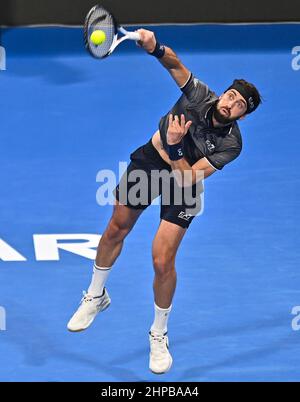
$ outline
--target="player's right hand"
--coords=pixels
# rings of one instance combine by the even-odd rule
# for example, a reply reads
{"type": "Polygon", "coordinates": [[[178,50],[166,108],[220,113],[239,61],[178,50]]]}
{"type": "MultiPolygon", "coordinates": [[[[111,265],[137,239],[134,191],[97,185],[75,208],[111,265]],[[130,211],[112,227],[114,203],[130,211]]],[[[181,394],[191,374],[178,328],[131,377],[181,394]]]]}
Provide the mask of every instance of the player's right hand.
{"type": "Polygon", "coordinates": [[[148,52],[151,53],[154,51],[156,44],[156,40],[154,32],[144,29],[139,29],[136,31],[140,34],[141,40],[137,42],[137,44],[148,52]]]}

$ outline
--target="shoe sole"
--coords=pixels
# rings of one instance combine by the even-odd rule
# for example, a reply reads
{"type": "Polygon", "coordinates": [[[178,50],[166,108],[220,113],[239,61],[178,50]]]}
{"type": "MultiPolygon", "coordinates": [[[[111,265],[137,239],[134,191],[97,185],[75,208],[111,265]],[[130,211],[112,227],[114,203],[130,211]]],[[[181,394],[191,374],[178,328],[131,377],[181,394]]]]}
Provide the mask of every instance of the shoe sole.
{"type": "Polygon", "coordinates": [[[110,306],[111,302],[110,300],[109,303],[102,308],[94,317],[95,318],[92,318],[86,326],[82,328],[74,330],[75,329],[70,329],[68,326],[67,328],[69,332],[81,332],[87,329],[91,325],[98,314],[104,311],[110,306]]]}
{"type": "Polygon", "coordinates": [[[165,374],[166,373],[171,369],[173,361],[172,356],[171,359],[169,367],[164,371],[162,372],[156,372],[151,369],[149,365],[149,367],[150,371],[154,374],[159,375],[165,374]]]}

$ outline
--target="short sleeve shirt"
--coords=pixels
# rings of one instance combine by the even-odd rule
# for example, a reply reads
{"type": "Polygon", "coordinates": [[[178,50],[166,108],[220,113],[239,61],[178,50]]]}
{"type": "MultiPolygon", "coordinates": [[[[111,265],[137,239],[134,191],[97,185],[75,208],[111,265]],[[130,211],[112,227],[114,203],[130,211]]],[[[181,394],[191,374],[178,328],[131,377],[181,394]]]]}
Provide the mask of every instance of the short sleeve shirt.
{"type": "Polygon", "coordinates": [[[237,158],[241,151],[242,147],[242,137],[237,122],[233,122],[226,126],[215,128],[212,124],[212,119],[213,107],[218,100],[218,96],[208,88],[208,86],[196,78],[191,74],[189,80],[181,89],[183,93],[171,110],[164,116],[160,120],[159,127],[162,143],[165,150],[168,148],[167,141],[167,134],[169,114],[178,115],[185,114],[186,121],[191,120],[192,124],[189,131],[183,139],[183,145],[186,160],[192,165],[200,159],[205,157],[208,161],[215,169],[220,170],[227,164],[237,158]]]}

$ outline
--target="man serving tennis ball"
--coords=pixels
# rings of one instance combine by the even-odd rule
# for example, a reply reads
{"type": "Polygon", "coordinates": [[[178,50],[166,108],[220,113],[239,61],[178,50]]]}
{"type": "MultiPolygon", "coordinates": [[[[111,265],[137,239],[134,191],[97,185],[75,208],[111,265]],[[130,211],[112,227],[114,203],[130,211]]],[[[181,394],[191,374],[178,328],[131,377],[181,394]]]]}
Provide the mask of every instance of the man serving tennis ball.
{"type": "MultiPolygon", "coordinates": [[[[254,85],[242,79],[236,79],[219,97],[205,84],[197,79],[182,63],[171,48],[158,44],[153,31],[138,29],[141,39],[138,44],[152,56],[156,57],[169,72],[183,93],[167,115],[163,116],[159,123],[159,128],[148,143],[138,148],[130,155],[131,161],[126,174],[122,178],[115,191],[116,201],[111,219],[99,243],[92,280],[79,308],[68,323],[68,330],[73,331],[80,331],[89,327],[98,313],[106,309],[111,302],[105,286],[106,281],[114,263],[121,252],[124,240],[133,227],[139,217],[155,197],[163,193],[165,184],[161,181],[158,192],[152,191],[150,177],[154,175],[154,171],[176,172],[176,179],[168,183],[170,194],[174,188],[189,189],[198,197],[197,172],[202,171],[205,179],[239,156],[242,148],[242,140],[237,121],[242,119],[255,110],[261,102],[260,94],[254,85]],[[128,180],[129,174],[143,171],[147,179],[145,185],[148,196],[146,202],[135,203],[131,196],[130,191],[136,182],[128,180]],[[179,178],[186,174],[189,182],[180,183],[179,178]]],[[[173,363],[168,345],[167,326],[176,285],[175,257],[180,244],[187,230],[197,213],[197,207],[191,214],[189,205],[185,199],[178,206],[171,197],[165,203],[162,196],[159,228],[154,238],[152,250],[154,271],[154,320],[150,330],[150,370],[158,374],[167,372],[173,363]]]]}

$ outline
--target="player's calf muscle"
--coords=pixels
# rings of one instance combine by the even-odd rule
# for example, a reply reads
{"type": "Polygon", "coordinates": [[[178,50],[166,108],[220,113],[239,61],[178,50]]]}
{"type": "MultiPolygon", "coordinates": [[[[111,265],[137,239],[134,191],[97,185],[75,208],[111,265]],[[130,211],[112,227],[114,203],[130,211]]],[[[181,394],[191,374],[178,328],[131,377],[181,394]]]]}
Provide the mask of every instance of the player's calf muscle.
{"type": "Polygon", "coordinates": [[[97,266],[104,267],[108,267],[112,266],[121,252],[123,245],[123,243],[125,236],[121,236],[112,238],[107,237],[106,231],[101,238],[98,247],[97,251],[96,262],[97,266]]]}

